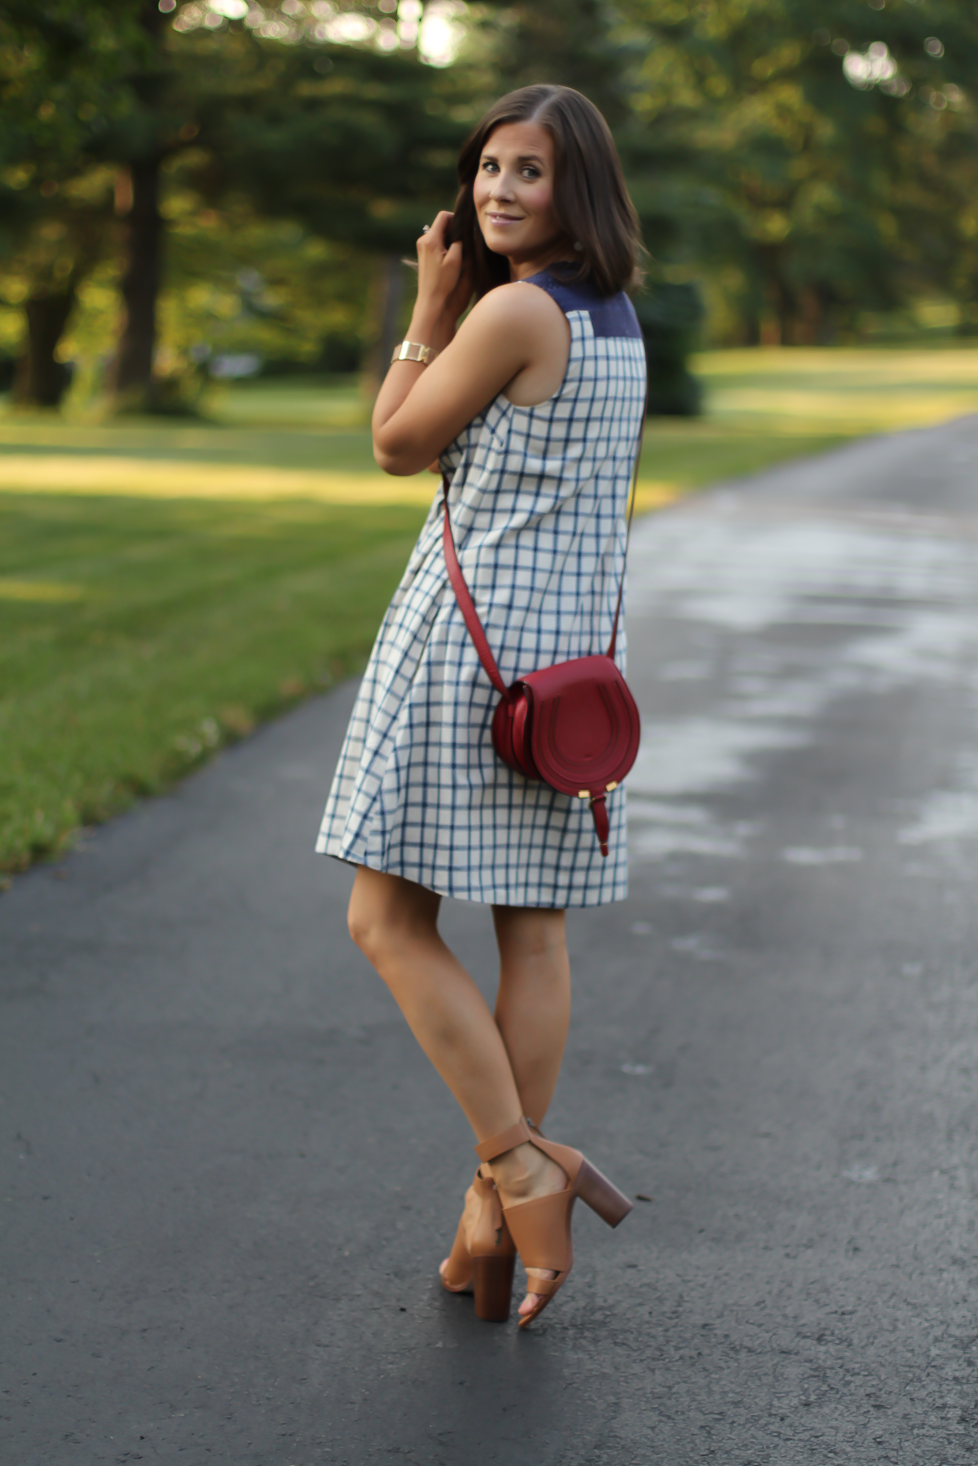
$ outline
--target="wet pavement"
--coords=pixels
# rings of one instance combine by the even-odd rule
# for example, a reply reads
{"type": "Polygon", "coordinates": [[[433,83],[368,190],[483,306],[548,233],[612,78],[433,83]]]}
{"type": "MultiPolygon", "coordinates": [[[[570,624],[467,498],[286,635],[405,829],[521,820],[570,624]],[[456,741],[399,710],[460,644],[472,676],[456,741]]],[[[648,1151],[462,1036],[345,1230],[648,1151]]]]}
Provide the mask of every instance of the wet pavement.
{"type": "MultiPolygon", "coordinates": [[[[578,1209],[574,1276],[532,1332],[475,1321],[469,1300],[444,1295],[435,1281],[474,1162],[469,1134],[344,928],[350,872],[310,851],[354,691],[348,686],[269,727],[166,797],[90,835],[66,862],[19,879],[0,901],[0,1124],[5,1222],[0,1456],[3,1466],[146,1461],[272,1466],[409,1461],[430,1466],[808,1465],[823,1461],[943,1466],[973,1461],[978,1447],[975,1178],[978,1012],[978,417],[859,445],[707,494],[637,526],[629,588],[630,677],[644,714],[643,752],[629,781],[633,886],[627,903],[569,917],[576,996],[567,1060],[547,1132],[580,1146],[630,1194],[646,1196],[616,1233],[578,1209]]],[[[444,930],[489,993],[494,977],[488,912],[446,902],[444,930]]]]}

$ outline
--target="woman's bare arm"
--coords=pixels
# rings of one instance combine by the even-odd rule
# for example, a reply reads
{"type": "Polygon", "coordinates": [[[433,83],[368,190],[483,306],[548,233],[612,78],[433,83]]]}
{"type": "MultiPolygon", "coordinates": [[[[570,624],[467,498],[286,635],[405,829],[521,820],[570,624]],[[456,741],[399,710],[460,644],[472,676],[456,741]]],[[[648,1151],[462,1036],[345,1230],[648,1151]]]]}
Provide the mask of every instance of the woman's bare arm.
{"type": "Polygon", "coordinates": [[[544,400],[558,389],[566,368],[571,333],[562,311],[544,291],[517,283],[499,287],[479,301],[456,333],[456,320],[468,302],[472,290],[462,272],[461,246],[443,244],[449,215],[440,213],[430,233],[419,241],[419,290],[408,339],[436,347],[440,354],[429,366],[399,361],[389,369],[372,414],[374,453],[380,467],[393,475],[409,475],[424,469],[497,394],[507,388],[513,400],[526,404],[544,400]]]}

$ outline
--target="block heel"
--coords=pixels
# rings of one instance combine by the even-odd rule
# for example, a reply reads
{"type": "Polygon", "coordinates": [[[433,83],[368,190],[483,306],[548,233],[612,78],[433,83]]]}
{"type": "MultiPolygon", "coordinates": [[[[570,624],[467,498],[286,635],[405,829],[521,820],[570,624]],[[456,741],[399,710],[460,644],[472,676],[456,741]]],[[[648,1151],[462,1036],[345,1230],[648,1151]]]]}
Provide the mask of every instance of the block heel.
{"type": "Polygon", "coordinates": [[[509,1319],[516,1248],[504,1218],[501,1203],[493,1181],[482,1177],[480,1168],[474,1179],[473,1187],[481,1202],[480,1212],[470,1240],[466,1241],[462,1218],[459,1223],[452,1250],[440,1273],[442,1285],[448,1292],[474,1294],[476,1316],[483,1321],[504,1322],[509,1319]]]}
{"type": "Polygon", "coordinates": [[[512,1288],[516,1254],[515,1250],[499,1256],[474,1256],[473,1262],[474,1304],[476,1316],[482,1321],[495,1322],[507,1322],[510,1316],[512,1288]]]}
{"type": "Polygon", "coordinates": [[[633,1208],[633,1203],[622,1193],[599,1171],[584,1158],[578,1176],[578,1196],[611,1228],[617,1227],[633,1208]]]}

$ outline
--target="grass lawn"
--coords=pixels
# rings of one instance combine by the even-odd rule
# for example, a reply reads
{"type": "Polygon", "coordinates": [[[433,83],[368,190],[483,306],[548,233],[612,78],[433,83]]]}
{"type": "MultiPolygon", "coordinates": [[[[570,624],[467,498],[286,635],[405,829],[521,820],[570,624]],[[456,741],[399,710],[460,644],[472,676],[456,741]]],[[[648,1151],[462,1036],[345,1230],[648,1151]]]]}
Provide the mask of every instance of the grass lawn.
{"type": "MultiPolygon", "coordinates": [[[[81,825],[104,819],[140,795],[162,789],[221,745],[311,692],[361,666],[438,483],[432,475],[394,481],[373,465],[362,402],[349,384],[304,379],[253,383],[214,390],[208,423],[133,421],[105,425],[84,416],[0,415],[0,871],[14,871],[61,850],[81,825]]],[[[696,363],[707,389],[708,414],[701,420],[650,422],[644,451],[640,506],[651,509],[693,489],[813,452],[865,433],[940,421],[978,407],[978,350],[855,350],[707,352],[696,363]]]]}

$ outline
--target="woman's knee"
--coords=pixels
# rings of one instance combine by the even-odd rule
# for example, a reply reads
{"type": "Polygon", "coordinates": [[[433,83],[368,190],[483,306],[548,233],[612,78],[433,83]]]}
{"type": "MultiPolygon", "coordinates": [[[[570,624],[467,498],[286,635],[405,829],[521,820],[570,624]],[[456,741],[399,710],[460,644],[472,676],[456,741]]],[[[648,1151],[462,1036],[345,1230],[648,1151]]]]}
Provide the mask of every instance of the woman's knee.
{"type": "Polygon", "coordinates": [[[378,920],[378,915],[370,903],[361,898],[355,887],[349,902],[347,917],[349,933],[355,945],[370,958],[372,951],[376,948],[383,923],[378,920]]]}
{"type": "Polygon", "coordinates": [[[348,909],[348,928],[353,941],[375,967],[382,968],[393,953],[404,950],[426,934],[426,928],[433,927],[437,916],[437,903],[430,912],[425,908],[432,903],[423,900],[432,893],[424,892],[420,901],[414,894],[423,890],[397,878],[361,869],[355,881],[348,909]]]}
{"type": "Polygon", "coordinates": [[[352,941],[375,966],[379,965],[392,939],[390,914],[381,903],[371,899],[370,895],[358,890],[355,884],[348,908],[348,927],[352,941]]]}
{"type": "Polygon", "coordinates": [[[493,914],[500,954],[505,964],[507,960],[560,963],[566,960],[565,911],[540,908],[493,907],[493,914]]]}

